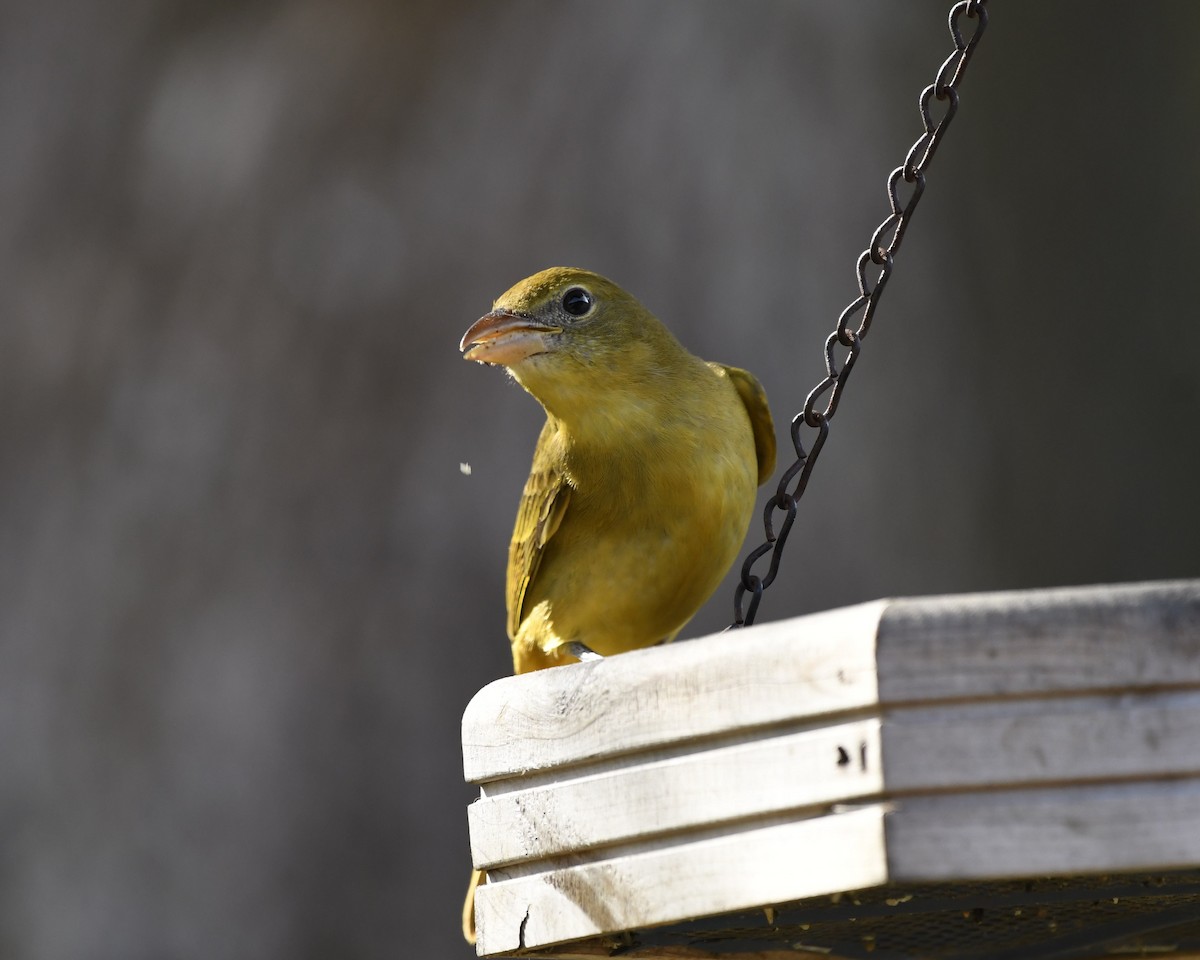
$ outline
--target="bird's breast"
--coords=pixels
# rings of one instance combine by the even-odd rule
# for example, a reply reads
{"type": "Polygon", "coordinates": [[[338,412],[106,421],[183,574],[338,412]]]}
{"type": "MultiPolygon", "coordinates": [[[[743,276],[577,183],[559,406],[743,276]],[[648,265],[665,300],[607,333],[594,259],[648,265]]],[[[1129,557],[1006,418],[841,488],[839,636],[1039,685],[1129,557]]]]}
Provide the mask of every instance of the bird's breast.
{"type": "Polygon", "coordinates": [[[753,511],[757,481],[753,439],[745,416],[717,425],[701,422],[657,426],[637,448],[637,456],[575,448],[566,465],[573,490],[570,508],[547,550],[531,601],[548,601],[555,635],[562,640],[580,640],[604,655],[671,639],[712,593],[737,555],[753,511]]]}

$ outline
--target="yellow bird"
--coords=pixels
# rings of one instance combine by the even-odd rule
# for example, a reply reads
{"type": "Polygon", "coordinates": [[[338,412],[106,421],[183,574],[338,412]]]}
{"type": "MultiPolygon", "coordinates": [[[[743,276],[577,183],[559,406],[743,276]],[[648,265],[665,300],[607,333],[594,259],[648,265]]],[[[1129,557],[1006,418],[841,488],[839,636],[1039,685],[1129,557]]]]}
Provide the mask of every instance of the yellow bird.
{"type": "Polygon", "coordinates": [[[579,269],[551,268],[522,281],[496,300],[493,310],[468,329],[460,344],[465,359],[503,366],[544,408],[547,414],[520,503],[509,552],[506,599],[515,673],[576,661],[577,653],[609,655],[672,640],[716,588],[740,550],[753,512],[756,487],[769,477],[775,461],[774,429],[763,389],[749,372],[697,359],[635,299],[604,277],[579,269]]]}
{"type": "MultiPolygon", "coordinates": [[[[696,358],[638,301],[608,279],[582,269],[555,267],[521,281],[497,299],[492,310],[469,328],[459,344],[465,359],[501,366],[542,405],[547,414],[521,500],[509,550],[506,599],[515,674],[598,656],[605,656],[672,640],[717,587],[740,550],[754,509],[756,487],[770,477],[775,461],[775,430],[762,386],[749,372],[696,358]]],[[[479,873],[475,874],[464,910],[464,934],[473,942],[473,895],[479,873]]]]}

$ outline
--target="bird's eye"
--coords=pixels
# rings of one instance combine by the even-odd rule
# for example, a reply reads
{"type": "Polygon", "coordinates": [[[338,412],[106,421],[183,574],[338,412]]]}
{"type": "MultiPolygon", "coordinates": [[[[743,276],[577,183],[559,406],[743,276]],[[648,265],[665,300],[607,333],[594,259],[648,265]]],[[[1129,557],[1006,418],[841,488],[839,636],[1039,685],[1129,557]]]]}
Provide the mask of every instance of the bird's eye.
{"type": "Polygon", "coordinates": [[[593,304],[593,297],[588,291],[580,287],[572,287],[565,292],[562,298],[562,307],[568,314],[578,317],[582,316],[590,310],[593,304]]]}

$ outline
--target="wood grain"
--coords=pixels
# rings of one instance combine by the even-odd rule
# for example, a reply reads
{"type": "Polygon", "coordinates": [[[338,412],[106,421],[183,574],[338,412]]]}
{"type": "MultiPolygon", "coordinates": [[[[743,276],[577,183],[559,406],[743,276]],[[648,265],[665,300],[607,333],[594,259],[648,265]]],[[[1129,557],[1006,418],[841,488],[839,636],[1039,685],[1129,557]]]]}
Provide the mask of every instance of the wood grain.
{"type": "Polygon", "coordinates": [[[884,710],[881,750],[885,793],[1013,787],[1021,785],[1200,775],[1200,691],[1189,691],[1046,699],[986,701],[931,707],[884,710]]]}
{"type": "Polygon", "coordinates": [[[875,806],[841,814],[743,831],[689,843],[674,843],[601,861],[505,880],[502,872],[478,889],[476,911],[480,953],[491,954],[676,921],[725,911],[880,884],[886,879],[883,839],[883,807],[875,806]]]}
{"type": "Polygon", "coordinates": [[[803,717],[815,717],[876,703],[874,637],[884,602],[875,602],[694,641],[626,653],[597,662],[572,665],[492,682],[473,698],[462,720],[465,779],[475,783],[565,766],[803,717]]]}
{"type": "Polygon", "coordinates": [[[878,659],[880,701],[887,704],[962,698],[987,698],[1200,685],[1200,580],[963,595],[895,600],[888,604],[879,624],[878,659]]]}
{"type": "Polygon", "coordinates": [[[886,710],[882,716],[792,733],[761,732],[758,738],[659,759],[655,754],[639,754],[620,765],[578,777],[565,776],[530,787],[485,796],[468,807],[474,866],[485,868],[570,854],[580,856],[600,847],[824,805],[922,793],[1192,776],[1200,776],[1200,695],[1200,691],[1041,700],[1008,700],[886,710]]]}
{"type": "Polygon", "coordinates": [[[483,798],[468,808],[474,866],[485,869],[519,861],[581,853],[601,846],[650,838],[667,833],[778,813],[878,794],[882,788],[878,720],[866,720],[705,750],[657,761],[638,755],[638,764],[597,774],[483,798]]]}
{"type": "Polygon", "coordinates": [[[885,823],[890,877],[894,880],[928,881],[1187,868],[1200,864],[1200,778],[1185,780],[928,796],[897,800],[885,823]]]}

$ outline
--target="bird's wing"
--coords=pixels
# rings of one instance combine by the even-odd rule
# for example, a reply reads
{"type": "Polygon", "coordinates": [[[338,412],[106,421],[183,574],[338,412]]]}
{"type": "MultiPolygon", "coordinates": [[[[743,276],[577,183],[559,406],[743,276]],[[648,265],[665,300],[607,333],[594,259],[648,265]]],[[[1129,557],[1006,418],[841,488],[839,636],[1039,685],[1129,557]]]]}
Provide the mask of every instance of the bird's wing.
{"type": "Polygon", "coordinates": [[[536,574],[547,543],[559,527],[570,499],[570,487],[547,450],[551,427],[548,421],[542,432],[535,452],[532,469],[522,494],[510,547],[507,576],[508,630],[510,637],[515,637],[524,615],[524,598],[529,586],[536,574]]]}
{"type": "Polygon", "coordinates": [[[770,477],[775,467],[776,453],[775,431],[765,392],[758,380],[748,371],[735,367],[720,365],[737,391],[748,413],[755,442],[759,485],[765,483],[770,477]]]}

